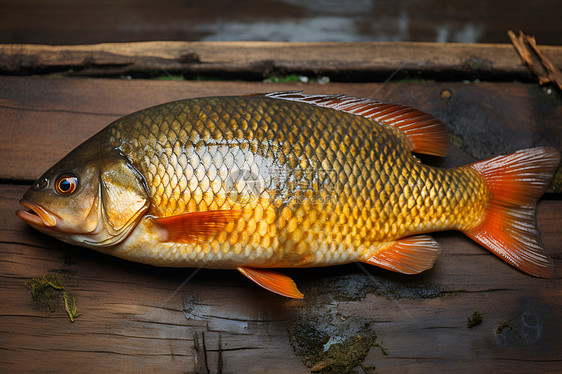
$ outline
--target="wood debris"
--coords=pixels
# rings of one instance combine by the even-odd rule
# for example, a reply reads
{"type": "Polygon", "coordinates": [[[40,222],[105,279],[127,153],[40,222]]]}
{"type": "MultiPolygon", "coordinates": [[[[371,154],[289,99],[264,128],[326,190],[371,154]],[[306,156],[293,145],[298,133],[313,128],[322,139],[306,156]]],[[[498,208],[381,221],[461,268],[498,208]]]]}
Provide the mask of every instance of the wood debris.
{"type": "Polygon", "coordinates": [[[517,36],[513,31],[509,30],[508,33],[512,43],[523,61],[533,72],[538,77],[540,85],[551,83],[556,84],[562,91],[562,75],[560,71],[539,49],[533,36],[525,35],[521,30],[517,36]]]}

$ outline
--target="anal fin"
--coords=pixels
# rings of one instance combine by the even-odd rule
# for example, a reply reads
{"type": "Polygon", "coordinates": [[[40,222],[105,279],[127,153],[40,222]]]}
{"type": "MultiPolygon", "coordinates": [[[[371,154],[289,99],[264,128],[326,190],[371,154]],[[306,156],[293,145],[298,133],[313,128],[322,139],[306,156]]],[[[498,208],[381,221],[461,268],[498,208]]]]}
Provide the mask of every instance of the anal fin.
{"type": "Polygon", "coordinates": [[[260,269],[248,267],[238,267],[237,269],[244,275],[258,285],[271,292],[291,298],[302,299],[304,296],[298,289],[294,281],[289,277],[280,273],[267,269],[260,269]]]}
{"type": "Polygon", "coordinates": [[[394,242],[390,243],[384,248],[378,251],[369,258],[363,262],[397,272],[407,274],[418,274],[433,267],[433,265],[439,255],[441,250],[439,245],[431,236],[419,235],[400,239],[394,242]]]}

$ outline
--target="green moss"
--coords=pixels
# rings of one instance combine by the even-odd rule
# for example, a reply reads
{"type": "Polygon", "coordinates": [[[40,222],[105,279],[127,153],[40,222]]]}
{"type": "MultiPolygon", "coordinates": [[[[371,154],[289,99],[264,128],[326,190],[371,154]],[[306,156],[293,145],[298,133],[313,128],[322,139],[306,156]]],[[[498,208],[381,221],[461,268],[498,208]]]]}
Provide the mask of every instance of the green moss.
{"type": "Polygon", "coordinates": [[[553,177],[553,179],[550,185],[547,190],[547,192],[554,193],[562,193],[562,163],[557,169],[553,177]]]}
{"type": "Polygon", "coordinates": [[[285,82],[295,82],[299,81],[299,76],[294,74],[290,75],[287,75],[283,76],[275,75],[268,77],[264,79],[264,82],[272,83],[285,82]]]}
{"type": "Polygon", "coordinates": [[[303,363],[315,373],[347,373],[354,372],[354,368],[361,366],[371,347],[378,347],[385,356],[387,351],[377,342],[377,337],[372,328],[374,322],[367,319],[356,317],[343,318],[339,316],[330,316],[330,312],[316,315],[307,315],[300,318],[291,325],[289,329],[290,342],[295,354],[301,357],[303,363]]]}
{"type": "Polygon", "coordinates": [[[376,342],[372,345],[378,347],[381,352],[384,356],[388,356],[388,352],[387,352],[386,348],[383,347],[381,343],[377,342],[376,342]]]}
{"type": "Polygon", "coordinates": [[[478,311],[474,311],[476,312],[473,312],[472,316],[468,318],[467,323],[467,328],[471,328],[475,326],[480,325],[482,322],[482,313],[478,311]]]}
{"type": "Polygon", "coordinates": [[[30,290],[32,299],[37,302],[46,305],[51,313],[55,312],[58,306],[64,306],[65,310],[68,315],[71,322],[73,322],[80,314],[77,309],[75,297],[66,291],[61,278],[57,273],[47,273],[39,277],[33,278],[25,283],[26,287],[30,290]]]}
{"type": "Polygon", "coordinates": [[[464,144],[462,138],[458,135],[448,132],[448,138],[450,143],[458,147],[458,148],[462,148],[464,144]]]}
{"type": "Polygon", "coordinates": [[[502,323],[498,326],[496,330],[496,334],[500,334],[505,328],[509,327],[509,323],[512,321],[510,320],[502,322],[502,323]]]}
{"type": "Polygon", "coordinates": [[[311,318],[305,318],[297,320],[289,329],[289,334],[292,347],[296,354],[303,357],[303,362],[310,367],[317,361],[317,357],[321,355],[324,346],[329,340],[329,335],[320,328],[321,324],[320,317],[313,317],[311,318]]]}
{"type": "Polygon", "coordinates": [[[47,305],[50,312],[55,312],[57,306],[63,302],[62,293],[57,291],[64,290],[61,279],[57,274],[47,273],[40,277],[33,278],[25,283],[26,287],[30,290],[33,300],[42,304],[47,305]]]}
{"type": "Polygon", "coordinates": [[[318,373],[347,373],[352,372],[353,368],[361,364],[364,359],[367,355],[376,338],[371,337],[365,338],[359,336],[355,338],[347,340],[343,343],[337,343],[330,346],[330,348],[317,358],[321,359],[311,368],[311,372],[318,373]]]}

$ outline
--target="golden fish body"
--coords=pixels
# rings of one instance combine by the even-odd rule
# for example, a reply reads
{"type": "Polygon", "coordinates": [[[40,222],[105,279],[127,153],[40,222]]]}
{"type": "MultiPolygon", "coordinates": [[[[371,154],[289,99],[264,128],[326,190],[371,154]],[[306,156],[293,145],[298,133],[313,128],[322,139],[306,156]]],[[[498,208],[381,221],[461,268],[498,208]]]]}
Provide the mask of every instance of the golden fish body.
{"type": "Polygon", "coordinates": [[[150,217],[143,221],[143,231],[131,236],[115,254],[128,259],[165,266],[200,266],[231,268],[243,265],[265,267],[286,267],[317,266],[351,262],[371,257],[385,244],[411,234],[448,229],[464,229],[477,224],[488,201],[483,181],[471,168],[445,170],[424,166],[408,151],[406,138],[395,129],[356,115],[306,104],[260,97],[228,97],[182,101],[134,114],[116,122],[108,131],[109,143],[122,142],[121,149],[145,178],[150,190],[150,214],[159,217],[173,216],[188,212],[227,210],[241,210],[240,218],[226,225],[223,231],[210,240],[191,243],[160,242],[150,230],[150,217]]]}
{"type": "MultiPolygon", "coordinates": [[[[491,165],[440,169],[422,164],[411,152],[444,154],[447,136],[438,120],[414,109],[340,96],[310,96],[294,92],[265,95],[190,99],[157,106],[121,118],[81,145],[47,172],[25,196],[22,203],[33,210],[41,219],[18,214],[39,229],[66,241],[90,247],[126,259],[159,266],[225,268],[313,267],[361,261],[406,273],[416,273],[432,267],[440,248],[433,239],[417,234],[450,229],[461,230],[485,245],[486,238],[477,238],[487,220],[486,212],[494,200],[494,188],[486,178],[491,165]],[[67,194],[68,175],[77,179],[76,202],[69,208],[62,207],[58,195],[67,194]],[[48,225],[50,212],[64,221],[65,214],[80,222],[79,228],[61,224],[48,225]],[[51,187],[50,201],[39,196],[51,187]]],[[[522,157],[540,159],[540,186],[532,190],[533,200],[542,193],[559,158],[558,151],[541,147],[522,157]]],[[[552,269],[552,265],[544,254],[538,267],[552,269]]],[[[549,274],[524,270],[537,275],[549,274]]]]}

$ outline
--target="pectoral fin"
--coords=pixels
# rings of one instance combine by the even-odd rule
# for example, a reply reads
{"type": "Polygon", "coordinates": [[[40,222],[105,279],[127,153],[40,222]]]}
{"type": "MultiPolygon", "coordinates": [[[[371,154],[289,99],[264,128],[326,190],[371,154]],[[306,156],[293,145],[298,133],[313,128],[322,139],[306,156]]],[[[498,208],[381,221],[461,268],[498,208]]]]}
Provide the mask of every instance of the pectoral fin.
{"type": "Polygon", "coordinates": [[[155,218],[154,222],[160,231],[161,241],[184,243],[200,243],[213,237],[217,234],[223,231],[228,223],[235,222],[240,216],[241,212],[236,210],[217,210],[211,211],[192,212],[179,215],[160,218],[155,218]]]}
{"type": "Polygon", "coordinates": [[[409,237],[390,243],[384,248],[378,251],[363,262],[397,272],[407,274],[417,274],[431,268],[436,260],[440,253],[440,246],[433,238],[423,235],[409,237]]]}
{"type": "Polygon", "coordinates": [[[302,299],[304,296],[298,289],[294,281],[289,277],[277,272],[267,269],[261,269],[246,267],[238,267],[237,269],[248,278],[260,286],[267,290],[286,297],[293,298],[302,299]]]}

